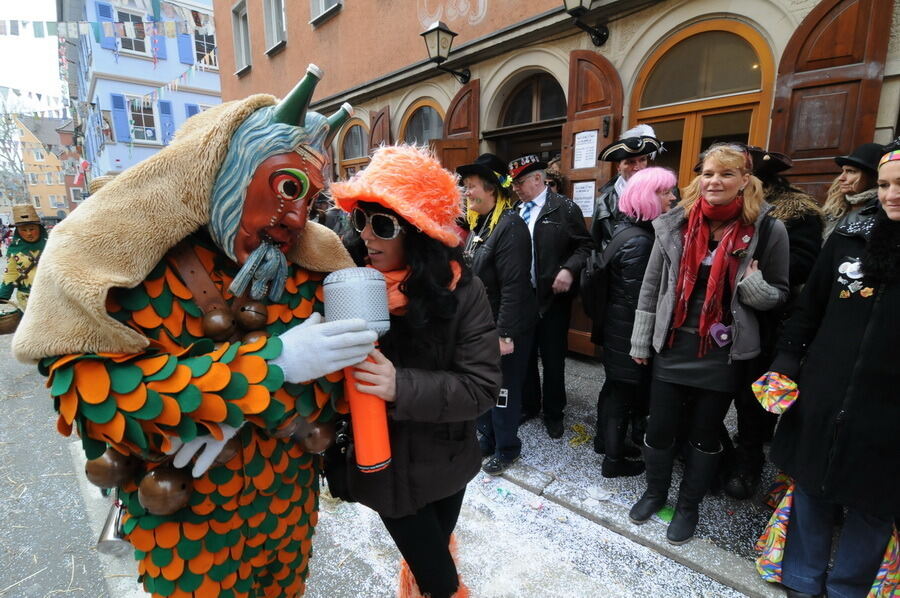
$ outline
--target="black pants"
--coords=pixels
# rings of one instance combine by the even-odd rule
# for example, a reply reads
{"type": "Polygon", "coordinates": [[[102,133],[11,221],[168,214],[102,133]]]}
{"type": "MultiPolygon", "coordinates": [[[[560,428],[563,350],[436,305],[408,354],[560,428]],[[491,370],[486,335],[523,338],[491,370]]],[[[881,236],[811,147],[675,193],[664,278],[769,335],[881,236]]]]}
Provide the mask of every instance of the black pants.
{"type": "Polygon", "coordinates": [[[778,416],[765,410],[756,399],[750,385],[763,374],[771,361],[771,357],[764,359],[755,359],[750,362],[747,369],[748,375],[746,383],[740,386],[735,396],[739,441],[738,446],[742,459],[747,460],[746,464],[761,467],[764,461],[763,448],[764,443],[771,440],[778,416]]]}
{"type": "Polygon", "coordinates": [[[567,297],[556,297],[547,312],[539,318],[535,328],[534,339],[529,360],[523,397],[523,411],[530,413],[539,413],[542,406],[545,420],[558,421],[563,420],[563,412],[567,402],[565,386],[565,360],[567,348],[567,339],[571,309],[571,299],[567,297]],[[541,384],[537,363],[539,355],[543,368],[543,384],[541,384]]]}
{"type": "Polygon", "coordinates": [[[501,367],[503,378],[501,394],[495,407],[477,418],[477,427],[482,436],[480,440],[483,449],[496,454],[503,460],[511,461],[521,454],[521,441],[518,436],[518,430],[522,408],[522,395],[530,354],[530,346],[534,333],[530,331],[513,338],[514,352],[501,357],[501,367]]]}
{"type": "Polygon", "coordinates": [[[414,514],[400,518],[391,518],[381,517],[384,524],[414,576],[421,593],[436,598],[448,598],[454,594],[458,588],[458,575],[455,564],[449,550],[449,540],[457,522],[465,492],[464,488],[457,493],[424,506],[414,514]]]}
{"type": "Polygon", "coordinates": [[[647,442],[652,448],[664,449],[672,446],[678,433],[683,410],[690,409],[687,439],[698,449],[711,453],[720,450],[719,431],[723,420],[728,411],[732,394],[670,383],[654,378],[651,383],[650,414],[647,426],[647,442]]]}

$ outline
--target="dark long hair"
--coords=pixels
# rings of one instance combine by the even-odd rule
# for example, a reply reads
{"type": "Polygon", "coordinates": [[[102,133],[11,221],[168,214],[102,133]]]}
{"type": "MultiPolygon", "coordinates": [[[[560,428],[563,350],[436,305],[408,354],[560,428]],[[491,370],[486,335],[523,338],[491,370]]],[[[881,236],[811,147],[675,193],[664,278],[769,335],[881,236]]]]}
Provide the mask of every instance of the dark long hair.
{"type": "Polygon", "coordinates": [[[900,276],[900,222],[891,221],[880,206],[875,216],[875,222],[866,246],[866,251],[863,258],[863,272],[874,281],[884,283],[896,282],[900,276]]]}
{"type": "MultiPolygon", "coordinates": [[[[401,325],[414,335],[430,337],[434,333],[439,335],[443,324],[453,319],[456,314],[457,300],[448,287],[453,278],[450,262],[455,261],[460,265],[462,275],[458,285],[465,285],[471,278],[471,272],[464,264],[461,246],[451,248],[425,234],[393,211],[378,204],[360,201],[359,206],[368,213],[387,213],[396,216],[405,229],[403,241],[407,264],[411,271],[406,281],[399,288],[408,298],[407,310],[401,325]]],[[[344,242],[357,264],[363,265],[366,254],[364,243],[357,232],[352,229],[344,238],[344,242]]]]}

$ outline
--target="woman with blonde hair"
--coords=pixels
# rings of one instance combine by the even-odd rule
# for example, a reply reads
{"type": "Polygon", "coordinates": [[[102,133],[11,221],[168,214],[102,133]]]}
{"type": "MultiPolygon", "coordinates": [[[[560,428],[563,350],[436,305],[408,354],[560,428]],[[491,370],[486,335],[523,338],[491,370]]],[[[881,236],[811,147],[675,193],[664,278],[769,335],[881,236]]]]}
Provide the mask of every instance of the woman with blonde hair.
{"type": "Polygon", "coordinates": [[[855,148],[850,155],[836,157],[835,161],[842,171],[829,188],[826,200],[822,208],[826,221],[823,243],[835,229],[842,224],[862,226],[868,222],[878,209],[877,190],[876,186],[878,161],[884,152],[883,146],[876,143],[867,143],[855,148]]]}
{"type": "Polygon", "coordinates": [[[685,190],[677,207],[653,221],[656,237],[640,292],[631,339],[631,356],[637,363],[648,364],[653,348],[650,412],[643,450],[647,474],[647,489],[628,514],[633,523],[642,524],[665,505],[671,480],[676,434],[683,404],[690,408],[687,459],[674,516],[667,530],[668,542],[679,545],[692,539],[699,517],[699,506],[717,470],[722,450],[718,431],[738,386],[744,379],[743,363],[760,353],[759,327],[755,311],[773,310],[788,297],[788,238],[784,224],[765,215],[772,208],[764,201],[761,181],[752,175],[752,158],[744,147],[731,144],[715,144],[704,153],[700,173],[685,190]]]}

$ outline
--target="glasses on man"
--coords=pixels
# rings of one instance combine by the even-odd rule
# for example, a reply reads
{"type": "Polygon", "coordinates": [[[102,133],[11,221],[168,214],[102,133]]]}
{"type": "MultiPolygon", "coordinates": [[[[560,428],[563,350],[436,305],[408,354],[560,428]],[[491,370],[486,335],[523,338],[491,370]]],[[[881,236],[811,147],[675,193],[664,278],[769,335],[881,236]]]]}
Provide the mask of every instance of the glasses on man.
{"type": "Polygon", "coordinates": [[[390,214],[380,213],[375,213],[369,214],[359,207],[355,207],[352,211],[350,215],[351,224],[356,232],[361,234],[367,225],[371,225],[372,233],[378,238],[384,240],[393,240],[405,230],[396,217],[390,214]]]}

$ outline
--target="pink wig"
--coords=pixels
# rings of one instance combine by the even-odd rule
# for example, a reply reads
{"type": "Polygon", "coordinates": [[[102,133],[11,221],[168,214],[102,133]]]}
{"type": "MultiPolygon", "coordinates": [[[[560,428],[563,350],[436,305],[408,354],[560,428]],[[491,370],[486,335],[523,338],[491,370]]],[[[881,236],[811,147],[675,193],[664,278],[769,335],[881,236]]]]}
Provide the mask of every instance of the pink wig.
{"type": "Polygon", "coordinates": [[[624,192],[618,203],[618,209],[627,216],[637,221],[650,221],[661,215],[662,207],[656,192],[671,190],[675,185],[677,179],[671,170],[660,167],[650,167],[639,171],[629,179],[624,192]]]}

